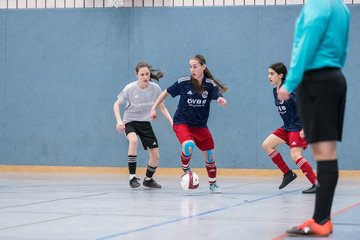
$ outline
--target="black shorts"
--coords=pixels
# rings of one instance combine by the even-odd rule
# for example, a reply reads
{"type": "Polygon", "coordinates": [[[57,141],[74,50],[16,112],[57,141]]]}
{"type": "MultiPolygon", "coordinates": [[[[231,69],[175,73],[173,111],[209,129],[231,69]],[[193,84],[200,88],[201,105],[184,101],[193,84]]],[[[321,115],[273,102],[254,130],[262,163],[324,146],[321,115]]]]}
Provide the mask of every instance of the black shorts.
{"type": "Polygon", "coordinates": [[[133,121],[134,122],[129,122],[125,124],[125,132],[127,136],[130,132],[135,132],[139,137],[145,150],[147,150],[147,148],[158,148],[158,142],[154,132],[150,123],[151,122],[147,122],[133,121]]]}
{"type": "Polygon", "coordinates": [[[340,69],[336,68],[321,68],[323,69],[312,70],[305,72],[303,79],[297,90],[297,100],[299,108],[299,112],[306,138],[308,143],[314,143],[322,141],[341,141],[344,117],[346,97],[346,81],[340,69]]]}

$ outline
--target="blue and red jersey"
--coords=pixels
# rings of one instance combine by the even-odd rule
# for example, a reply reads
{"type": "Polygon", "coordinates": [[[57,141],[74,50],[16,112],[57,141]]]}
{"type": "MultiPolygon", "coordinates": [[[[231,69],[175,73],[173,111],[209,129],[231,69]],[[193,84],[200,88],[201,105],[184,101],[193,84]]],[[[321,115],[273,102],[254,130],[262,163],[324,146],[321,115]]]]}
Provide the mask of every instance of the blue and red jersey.
{"type": "Polygon", "coordinates": [[[204,90],[201,95],[195,91],[192,84],[190,76],[186,76],[179,79],[171,86],[167,88],[167,92],[173,97],[180,96],[179,104],[173,118],[173,122],[176,124],[185,124],[189,126],[198,127],[207,127],[207,123],[209,115],[210,107],[211,100],[216,100],[217,98],[222,96],[217,86],[213,80],[204,77],[202,83],[204,90]]]}
{"type": "Polygon", "coordinates": [[[296,99],[296,95],[295,91],[290,93],[290,97],[288,100],[284,101],[279,101],[277,97],[277,89],[275,86],[273,89],[273,93],[276,107],[284,123],[284,125],[280,128],[282,128],[287,131],[294,132],[303,130],[302,129],[302,128],[300,120],[297,109],[296,99]]]}

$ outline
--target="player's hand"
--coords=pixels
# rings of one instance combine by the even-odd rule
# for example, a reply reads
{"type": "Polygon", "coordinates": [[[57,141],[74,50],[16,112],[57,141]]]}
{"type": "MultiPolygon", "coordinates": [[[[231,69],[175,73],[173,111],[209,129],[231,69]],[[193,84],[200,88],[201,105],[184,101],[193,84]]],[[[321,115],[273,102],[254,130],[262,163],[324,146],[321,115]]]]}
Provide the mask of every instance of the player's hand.
{"type": "Polygon", "coordinates": [[[280,88],[278,92],[278,96],[277,94],[279,100],[280,100],[284,101],[289,99],[290,98],[290,94],[289,93],[285,88],[281,87],[280,88]]]}
{"type": "Polygon", "coordinates": [[[227,105],[227,100],[225,98],[221,97],[220,96],[217,100],[217,103],[222,106],[226,107],[227,105]]]}
{"type": "Polygon", "coordinates": [[[152,108],[150,114],[150,118],[152,119],[156,119],[157,118],[157,114],[156,110],[152,108]]]}
{"type": "Polygon", "coordinates": [[[117,131],[121,133],[124,132],[125,128],[125,124],[121,122],[122,123],[118,122],[120,123],[117,123],[116,128],[117,131]]]}

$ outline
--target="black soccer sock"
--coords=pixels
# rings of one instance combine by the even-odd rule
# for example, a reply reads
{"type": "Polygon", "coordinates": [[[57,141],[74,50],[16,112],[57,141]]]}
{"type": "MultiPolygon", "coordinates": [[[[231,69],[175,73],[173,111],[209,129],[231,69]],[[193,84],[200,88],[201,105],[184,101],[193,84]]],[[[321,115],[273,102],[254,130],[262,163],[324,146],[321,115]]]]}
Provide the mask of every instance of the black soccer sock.
{"type": "Polygon", "coordinates": [[[129,173],[132,174],[136,174],[137,157],[137,156],[138,155],[128,155],[128,165],[129,173]]]}
{"type": "Polygon", "coordinates": [[[316,222],[320,224],[324,224],[328,220],[330,219],[331,211],[332,204],[336,186],[337,184],[339,172],[338,167],[338,162],[336,158],[335,160],[331,160],[321,161],[317,162],[317,183],[315,204],[315,208],[313,218],[316,222]]]}
{"type": "Polygon", "coordinates": [[[146,177],[151,178],[152,178],[155,172],[157,167],[152,167],[148,165],[147,167],[146,176],[146,177]]]}

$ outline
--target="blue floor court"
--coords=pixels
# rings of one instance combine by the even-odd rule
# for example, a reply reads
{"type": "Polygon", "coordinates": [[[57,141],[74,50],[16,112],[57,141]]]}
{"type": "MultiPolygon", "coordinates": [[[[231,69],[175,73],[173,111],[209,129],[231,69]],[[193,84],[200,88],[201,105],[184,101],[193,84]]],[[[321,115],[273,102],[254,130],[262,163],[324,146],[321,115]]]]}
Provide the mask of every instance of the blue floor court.
{"type": "MultiPolygon", "coordinates": [[[[67,239],[71,240],[90,239],[98,240],[113,239],[140,240],[198,240],[203,239],[210,240],[285,239],[284,230],[300,223],[311,216],[313,212],[314,196],[301,194],[309,185],[305,178],[300,177],[283,190],[277,190],[282,177],[218,177],[218,181],[223,190],[223,194],[209,194],[205,176],[201,176],[200,188],[192,192],[186,192],[181,189],[179,183],[179,176],[158,176],[157,180],[164,187],[160,190],[146,189],[142,186],[136,190],[128,188],[128,175],[105,174],[45,173],[13,173],[3,172],[0,176],[0,239],[9,240],[62,240],[67,239]]],[[[324,239],[360,240],[360,179],[356,177],[341,177],[339,182],[333,207],[334,234],[324,239]]]]}

